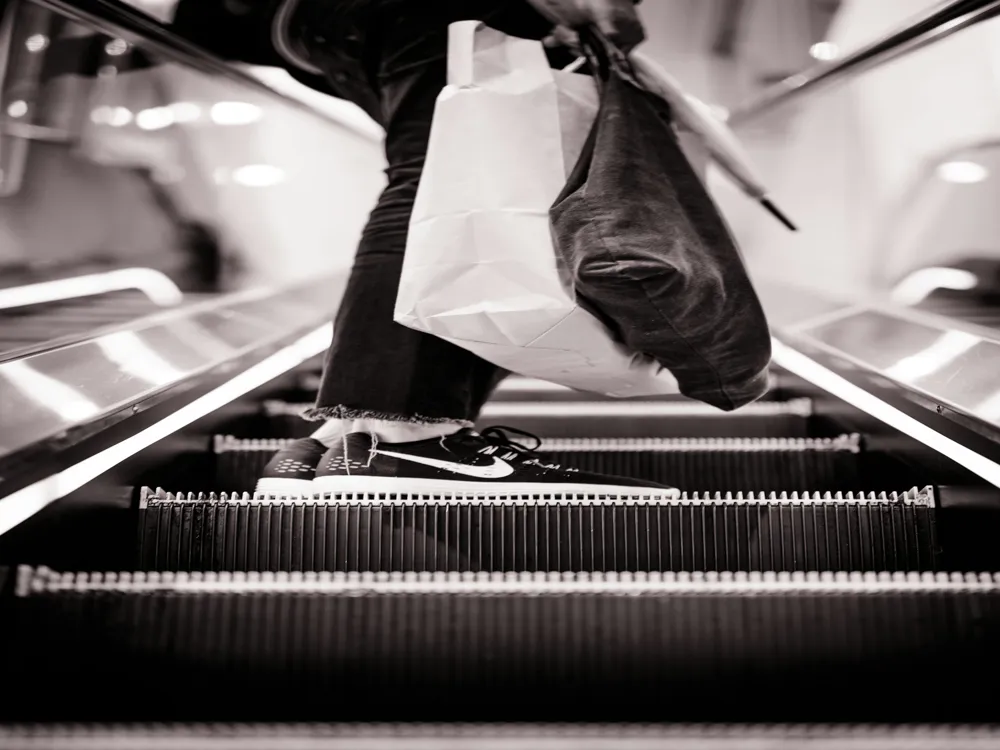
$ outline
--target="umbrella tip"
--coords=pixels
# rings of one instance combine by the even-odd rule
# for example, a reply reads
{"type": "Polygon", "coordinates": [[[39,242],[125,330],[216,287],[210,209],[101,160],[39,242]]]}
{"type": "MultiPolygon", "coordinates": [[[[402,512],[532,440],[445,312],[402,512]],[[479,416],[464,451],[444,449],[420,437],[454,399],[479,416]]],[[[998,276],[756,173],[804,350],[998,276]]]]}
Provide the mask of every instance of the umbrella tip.
{"type": "Polygon", "coordinates": [[[760,199],[761,205],[791,231],[798,231],[797,226],[767,197],[760,199]]]}

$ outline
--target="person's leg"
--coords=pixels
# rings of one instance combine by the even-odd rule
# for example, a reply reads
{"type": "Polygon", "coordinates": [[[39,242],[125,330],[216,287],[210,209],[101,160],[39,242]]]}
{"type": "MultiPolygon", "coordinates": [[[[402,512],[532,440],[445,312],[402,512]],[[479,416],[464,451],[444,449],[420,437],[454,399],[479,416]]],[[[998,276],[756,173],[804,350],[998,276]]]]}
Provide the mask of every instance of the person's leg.
{"type": "MultiPolygon", "coordinates": [[[[442,493],[551,494],[578,493],[675,497],[676,489],[622,477],[604,476],[564,468],[509,438],[501,428],[486,428],[481,434],[455,425],[472,422],[499,379],[499,370],[468,353],[424,335],[401,329],[393,340],[406,357],[397,361],[389,351],[373,352],[365,310],[376,310],[382,321],[390,320],[409,217],[424,161],[435,101],[446,80],[447,22],[467,17],[475,0],[455,0],[457,6],[429,23],[428,3],[399,0],[381,6],[392,16],[379,19],[375,26],[383,33],[377,46],[381,51],[376,82],[387,127],[390,185],[368,228],[377,240],[362,244],[352,281],[362,293],[341,311],[348,324],[330,355],[317,412],[321,415],[359,416],[372,412],[399,422],[439,423],[440,432],[425,436],[406,435],[405,429],[354,423],[348,433],[335,437],[317,467],[312,490],[323,493],[442,493]],[[356,360],[366,363],[359,382],[351,368],[356,360]],[[380,392],[383,382],[399,390],[393,394],[380,392]],[[385,367],[402,368],[386,376],[385,367]]],[[[506,15],[484,15],[495,28],[525,36],[530,34],[531,15],[517,15],[518,2],[499,0],[506,15]]],[[[544,22],[534,28],[536,38],[543,37],[548,29],[544,22]]]]}
{"type": "Polygon", "coordinates": [[[465,18],[481,18],[513,33],[543,37],[549,25],[526,6],[507,0],[458,0],[450,7],[442,0],[432,6],[419,0],[360,0],[352,3],[303,5],[297,24],[313,63],[324,70],[332,87],[375,117],[386,129],[385,147],[388,182],[366,224],[334,327],[334,338],[326,357],[316,404],[303,417],[323,423],[310,439],[299,441],[272,458],[258,484],[258,491],[304,491],[324,448],[352,431],[367,431],[391,442],[405,442],[449,434],[473,424],[482,407],[506,373],[478,356],[436,337],[394,323],[393,310],[401,272],[409,221],[425,160],[435,105],[447,75],[448,22],[465,18]]]}
{"type": "MultiPolygon", "coordinates": [[[[460,347],[393,322],[392,316],[406,242],[409,221],[424,164],[436,99],[446,82],[447,22],[466,14],[451,9],[428,11],[428,4],[409,0],[376,2],[363,30],[366,72],[380,99],[382,120],[386,129],[387,185],[366,226],[336,323],[333,344],[329,350],[316,405],[306,416],[311,419],[366,419],[389,420],[421,425],[442,424],[458,427],[471,425],[499,379],[498,368],[460,347]]],[[[342,64],[339,57],[327,64],[342,64]]]]}

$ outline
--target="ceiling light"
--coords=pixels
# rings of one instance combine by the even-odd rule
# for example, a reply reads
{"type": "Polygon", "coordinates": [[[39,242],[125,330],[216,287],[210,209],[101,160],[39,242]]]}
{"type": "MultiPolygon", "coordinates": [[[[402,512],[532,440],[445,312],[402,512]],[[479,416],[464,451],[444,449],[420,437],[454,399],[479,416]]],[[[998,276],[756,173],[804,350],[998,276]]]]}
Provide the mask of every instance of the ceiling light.
{"type": "Polygon", "coordinates": [[[278,167],[265,164],[244,165],[232,171],[232,182],[249,187],[268,187],[276,185],[284,181],[286,176],[284,171],[278,167]]]}
{"type": "Polygon", "coordinates": [[[838,45],[834,43],[823,41],[812,45],[809,50],[810,55],[815,59],[822,61],[830,61],[836,59],[840,54],[840,50],[838,45]]]}
{"type": "Polygon", "coordinates": [[[49,38],[43,34],[34,34],[25,39],[25,46],[30,52],[35,53],[40,52],[49,46],[49,38]]]}
{"type": "Polygon", "coordinates": [[[28,106],[26,102],[22,100],[16,100],[9,105],[7,109],[8,115],[14,118],[19,118],[24,116],[28,110],[28,106]]]}
{"type": "Polygon", "coordinates": [[[981,182],[989,178],[989,172],[986,167],[978,163],[969,161],[951,161],[940,164],[937,168],[937,174],[939,178],[947,182],[962,184],[972,184],[981,182]]]}
{"type": "Polygon", "coordinates": [[[140,111],[136,116],[136,124],[140,129],[147,130],[156,130],[168,127],[174,123],[174,113],[167,107],[156,107],[140,111]]]}
{"type": "Polygon", "coordinates": [[[132,113],[124,107],[112,107],[108,114],[107,124],[114,128],[122,128],[132,122],[132,113]]]}
{"type": "Polygon", "coordinates": [[[262,114],[261,108],[256,105],[244,102],[218,102],[211,107],[210,116],[214,123],[221,125],[243,125],[255,122],[261,118],[262,114]]]}
{"type": "Polygon", "coordinates": [[[105,52],[110,56],[119,56],[124,54],[128,51],[129,47],[128,43],[121,39],[115,39],[105,44],[105,52]]]}

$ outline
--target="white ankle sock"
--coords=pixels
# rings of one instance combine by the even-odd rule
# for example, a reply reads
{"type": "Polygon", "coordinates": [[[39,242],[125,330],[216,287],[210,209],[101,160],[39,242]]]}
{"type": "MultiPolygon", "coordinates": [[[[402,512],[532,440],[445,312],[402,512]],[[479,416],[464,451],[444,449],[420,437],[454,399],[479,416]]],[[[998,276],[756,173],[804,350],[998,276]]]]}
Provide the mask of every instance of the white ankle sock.
{"type": "Polygon", "coordinates": [[[335,419],[330,419],[325,422],[310,436],[327,447],[331,447],[339,440],[352,431],[353,420],[335,419]]]}
{"type": "Polygon", "coordinates": [[[373,434],[382,442],[391,443],[411,442],[431,439],[452,434],[461,429],[461,425],[454,423],[416,424],[407,422],[378,420],[355,420],[350,432],[367,432],[373,434]]]}
{"type": "Polygon", "coordinates": [[[376,435],[380,441],[391,443],[420,441],[452,434],[462,428],[458,423],[419,424],[397,421],[362,419],[364,420],[329,419],[310,436],[330,448],[338,441],[348,434],[355,432],[366,432],[376,435]]]}

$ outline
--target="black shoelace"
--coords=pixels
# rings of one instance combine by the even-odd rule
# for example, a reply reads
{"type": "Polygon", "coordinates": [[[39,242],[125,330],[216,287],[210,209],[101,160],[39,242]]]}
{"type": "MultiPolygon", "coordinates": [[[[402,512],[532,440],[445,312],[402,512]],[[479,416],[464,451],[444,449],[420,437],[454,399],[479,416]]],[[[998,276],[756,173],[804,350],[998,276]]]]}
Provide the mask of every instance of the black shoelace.
{"type": "Polygon", "coordinates": [[[543,468],[566,471],[575,471],[571,469],[564,469],[561,465],[554,463],[546,456],[538,451],[543,441],[536,435],[519,429],[500,425],[486,427],[479,433],[479,437],[493,446],[497,446],[514,451],[526,462],[535,464],[543,468]],[[525,437],[535,441],[533,446],[529,447],[512,439],[511,435],[525,437]]]}

